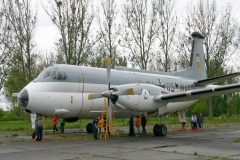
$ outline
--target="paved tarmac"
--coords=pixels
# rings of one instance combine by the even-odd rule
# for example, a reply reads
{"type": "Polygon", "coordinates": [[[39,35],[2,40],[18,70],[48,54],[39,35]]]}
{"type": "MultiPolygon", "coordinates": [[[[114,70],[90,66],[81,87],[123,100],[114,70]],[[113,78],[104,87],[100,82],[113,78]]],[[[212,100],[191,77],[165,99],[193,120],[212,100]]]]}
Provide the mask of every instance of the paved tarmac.
{"type": "Polygon", "coordinates": [[[234,127],[229,127],[224,129],[206,129],[203,131],[196,132],[192,131],[179,131],[175,129],[170,130],[166,137],[156,137],[151,133],[137,137],[128,137],[127,128],[119,129],[122,131],[119,138],[112,136],[106,139],[93,140],[92,135],[93,134],[81,133],[76,129],[68,130],[63,134],[53,134],[46,131],[44,133],[44,141],[40,142],[33,142],[30,136],[27,136],[25,132],[4,132],[0,133],[0,160],[70,160],[79,159],[90,160],[94,159],[103,160],[154,160],[158,159],[165,160],[174,160],[178,159],[182,160],[215,159],[219,160],[222,159],[240,159],[240,128],[234,127]]]}

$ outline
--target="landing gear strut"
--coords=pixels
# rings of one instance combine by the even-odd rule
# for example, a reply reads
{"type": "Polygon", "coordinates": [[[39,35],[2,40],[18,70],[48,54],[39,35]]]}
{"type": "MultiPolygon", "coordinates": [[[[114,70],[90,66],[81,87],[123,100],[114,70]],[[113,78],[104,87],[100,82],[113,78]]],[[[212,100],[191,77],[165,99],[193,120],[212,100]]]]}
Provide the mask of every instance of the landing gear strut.
{"type": "Polygon", "coordinates": [[[153,130],[154,135],[157,136],[166,136],[167,134],[167,127],[163,124],[162,123],[163,119],[163,115],[161,115],[160,125],[158,124],[154,125],[153,130]]]}

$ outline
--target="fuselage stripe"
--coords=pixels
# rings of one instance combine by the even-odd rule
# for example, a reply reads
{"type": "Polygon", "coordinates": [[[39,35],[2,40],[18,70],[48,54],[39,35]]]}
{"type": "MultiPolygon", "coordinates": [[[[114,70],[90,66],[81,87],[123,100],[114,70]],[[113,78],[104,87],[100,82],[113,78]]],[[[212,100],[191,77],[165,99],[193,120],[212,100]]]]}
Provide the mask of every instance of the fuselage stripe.
{"type": "MultiPolygon", "coordinates": [[[[78,116],[79,118],[82,111],[84,103],[84,95],[83,97],[84,89],[84,74],[83,74],[81,69],[79,68],[81,76],[80,78],[79,76],[79,79],[80,81],[82,76],[82,92],[81,90],[82,94],[81,93],[82,97],[82,106],[79,112],[78,116]]],[[[81,82],[79,82],[79,85],[81,85],[81,82]]],[[[80,87],[80,89],[81,89],[81,88],[80,87]]]]}

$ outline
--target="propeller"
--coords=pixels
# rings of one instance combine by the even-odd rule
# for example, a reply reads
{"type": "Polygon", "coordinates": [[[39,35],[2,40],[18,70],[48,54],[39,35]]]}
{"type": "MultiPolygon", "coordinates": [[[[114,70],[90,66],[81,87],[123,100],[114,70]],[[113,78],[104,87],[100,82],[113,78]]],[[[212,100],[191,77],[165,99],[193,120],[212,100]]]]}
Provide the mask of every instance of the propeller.
{"type": "Polygon", "coordinates": [[[109,105],[110,102],[109,101],[116,102],[118,98],[118,96],[123,95],[133,95],[134,93],[134,92],[133,88],[130,88],[124,87],[124,90],[122,87],[121,89],[117,87],[111,88],[110,89],[110,84],[111,78],[110,80],[111,74],[111,60],[112,59],[108,58],[106,60],[107,74],[108,88],[109,89],[101,93],[88,94],[88,100],[96,99],[106,97],[104,98],[108,98],[108,105],[109,124],[112,124],[112,109],[109,105]]]}

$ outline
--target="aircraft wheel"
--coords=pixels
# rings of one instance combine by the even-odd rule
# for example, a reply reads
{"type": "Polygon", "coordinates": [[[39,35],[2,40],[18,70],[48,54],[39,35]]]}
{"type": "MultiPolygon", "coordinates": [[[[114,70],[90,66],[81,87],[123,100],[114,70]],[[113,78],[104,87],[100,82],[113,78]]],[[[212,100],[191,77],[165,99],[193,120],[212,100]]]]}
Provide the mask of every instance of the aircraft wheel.
{"type": "Polygon", "coordinates": [[[90,123],[88,123],[86,127],[86,131],[89,133],[93,133],[93,131],[92,124],[90,123]]]}
{"type": "Polygon", "coordinates": [[[36,135],[36,131],[33,131],[32,135],[32,139],[35,139],[36,135]]]}
{"type": "Polygon", "coordinates": [[[160,127],[157,123],[155,126],[154,124],[153,132],[155,136],[159,136],[160,135],[159,132],[160,127]]]}
{"type": "Polygon", "coordinates": [[[159,132],[160,136],[166,136],[167,134],[167,127],[163,124],[162,123],[159,127],[159,132]]]}

